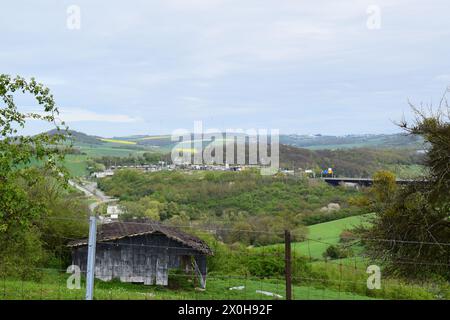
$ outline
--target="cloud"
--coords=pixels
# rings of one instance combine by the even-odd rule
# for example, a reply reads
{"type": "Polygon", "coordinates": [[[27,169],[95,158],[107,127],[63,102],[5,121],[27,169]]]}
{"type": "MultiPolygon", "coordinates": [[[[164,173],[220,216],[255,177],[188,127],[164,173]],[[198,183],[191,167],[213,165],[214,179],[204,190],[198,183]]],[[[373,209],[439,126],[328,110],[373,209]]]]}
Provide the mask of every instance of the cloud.
{"type": "Polygon", "coordinates": [[[137,1],[133,6],[123,2],[112,4],[104,0],[97,1],[79,0],[82,17],[81,31],[66,29],[66,3],[43,0],[24,11],[18,2],[5,2],[0,13],[0,28],[5,30],[3,40],[5,47],[0,53],[0,69],[5,73],[35,76],[37,80],[49,86],[59,106],[86,106],[82,108],[62,108],[61,119],[100,134],[122,128],[123,133],[159,129],[163,133],[184,125],[184,121],[202,117],[216,121],[216,125],[242,126],[244,122],[253,126],[278,127],[286,131],[298,132],[303,116],[319,119],[311,131],[329,130],[334,124],[338,130],[351,132],[363,127],[352,120],[347,127],[332,120],[353,110],[361,110],[366,129],[394,127],[384,110],[404,110],[406,98],[427,99],[441,94],[442,87],[450,82],[448,57],[450,52],[449,36],[448,0],[434,0],[433,5],[417,0],[377,0],[382,16],[381,30],[373,31],[366,27],[368,5],[374,4],[372,0],[345,1],[259,0],[167,0],[137,1]]]}
{"type": "Polygon", "coordinates": [[[28,75],[24,74],[26,75],[21,75],[26,79],[35,78],[38,83],[42,83],[45,86],[50,87],[67,85],[67,80],[60,76],[56,76],[50,75],[40,74],[28,75]]]}
{"type": "Polygon", "coordinates": [[[59,117],[62,121],[69,122],[85,122],[90,121],[114,123],[132,123],[136,122],[141,121],[141,119],[124,114],[120,114],[100,113],[80,108],[60,108],[60,113],[59,117]]]}
{"type": "Polygon", "coordinates": [[[204,10],[216,9],[217,8],[224,4],[225,0],[164,0],[164,4],[173,9],[182,10],[187,10],[191,11],[204,10]]]}
{"type": "Polygon", "coordinates": [[[437,76],[434,78],[438,81],[446,82],[450,83],[450,74],[442,74],[437,76]]]}
{"type": "Polygon", "coordinates": [[[203,99],[199,98],[200,97],[188,96],[183,96],[185,97],[181,97],[181,99],[188,102],[192,102],[196,103],[203,102],[203,99]]]}

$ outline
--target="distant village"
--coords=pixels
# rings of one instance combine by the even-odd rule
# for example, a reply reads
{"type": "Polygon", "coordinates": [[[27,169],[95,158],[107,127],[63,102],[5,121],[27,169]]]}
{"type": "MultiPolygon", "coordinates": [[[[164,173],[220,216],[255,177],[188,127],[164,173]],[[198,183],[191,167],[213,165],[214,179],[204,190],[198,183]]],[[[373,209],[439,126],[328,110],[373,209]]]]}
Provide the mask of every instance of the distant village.
{"type": "MultiPolygon", "coordinates": [[[[233,171],[237,172],[253,168],[258,169],[264,168],[260,165],[231,165],[227,164],[223,165],[204,165],[185,163],[187,164],[169,164],[161,160],[158,164],[128,165],[112,165],[105,170],[91,173],[91,177],[96,178],[102,178],[114,175],[115,170],[128,169],[134,169],[146,172],[171,171],[177,170],[190,171],[233,171]]],[[[280,168],[277,172],[288,175],[304,175],[312,178],[316,178],[316,173],[312,170],[299,168],[296,170],[284,168],[280,168]]],[[[323,171],[323,175],[328,176],[333,176],[333,172],[331,168],[323,171]]]]}

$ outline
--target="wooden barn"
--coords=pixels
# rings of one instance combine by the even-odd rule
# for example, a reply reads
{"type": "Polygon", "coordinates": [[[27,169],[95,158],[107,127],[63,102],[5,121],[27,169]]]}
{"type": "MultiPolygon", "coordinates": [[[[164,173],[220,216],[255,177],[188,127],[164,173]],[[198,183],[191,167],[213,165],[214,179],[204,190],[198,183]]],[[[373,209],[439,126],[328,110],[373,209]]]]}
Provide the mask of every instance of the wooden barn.
{"type": "MultiPolygon", "coordinates": [[[[201,287],[205,288],[206,284],[207,264],[207,256],[212,254],[211,249],[200,239],[172,227],[165,226],[157,222],[136,223],[132,222],[115,222],[99,225],[97,232],[97,237],[95,269],[95,277],[104,281],[115,279],[125,282],[142,283],[148,285],[161,285],[166,286],[168,282],[168,270],[174,268],[182,268],[187,272],[196,272],[199,277],[201,287]]],[[[88,239],[71,241],[68,245],[72,248],[72,264],[79,266],[82,272],[86,272],[87,258],[87,249],[88,239]]]]}

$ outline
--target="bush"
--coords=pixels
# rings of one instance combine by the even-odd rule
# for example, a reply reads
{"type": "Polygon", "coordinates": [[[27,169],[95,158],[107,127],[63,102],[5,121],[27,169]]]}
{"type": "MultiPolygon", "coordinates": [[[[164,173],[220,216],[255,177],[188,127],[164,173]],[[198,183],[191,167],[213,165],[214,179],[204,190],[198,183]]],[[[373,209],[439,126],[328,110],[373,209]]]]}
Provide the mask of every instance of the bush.
{"type": "Polygon", "coordinates": [[[169,270],[168,279],[168,288],[173,289],[179,290],[182,289],[186,290],[192,289],[193,285],[193,277],[197,277],[197,275],[195,274],[191,275],[187,273],[180,269],[171,269],[169,270]]]}
{"type": "Polygon", "coordinates": [[[342,231],[339,237],[340,237],[340,242],[343,243],[348,243],[354,241],[356,236],[352,231],[348,230],[343,230],[345,231],[342,231]]]}
{"type": "Polygon", "coordinates": [[[345,258],[348,257],[349,254],[347,250],[335,245],[330,245],[323,254],[324,258],[337,259],[345,258]]]}
{"type": "Polygon", "coordinates": [[[277,248],[265,248],[265,250],[257,253],[250,253],[248,259],[248,269],[249,273],[253,276],[260,277],[275,277],[284,276],[285,272],[285,263],[284,256],[285,258],[284,250],[277,248]]]}
{"type": "MultiPolygon", "coordinates": [[[[448,106],[441,105],[437,111],[432,111],[428,114],[414,107],[415,118],[411,124],[404,121],[399,125],[407,132],[415,136],[421,136],[426,143],[427,149],[424,161],[426,167],[425,176],[401,188],[395,184],[395,176],[388,172],[381,172],[375,175],[373,186],[371,190],[371,203],[374,210],[377,214],[370,228],[359,230],[363,238],[372,239],[387,239],[392,241],[366,241],[367,252],[372,258],[386,261],[387,265],[385,271],[391,274],[413,279],[427,280],[436,275],[450,281],[450,270],[448,266],[450,254],[450,247],[442,244],[450,243],[450,223],[449,219],[450,205],[450,172],[449,168],[450,150],[450,117],[448,106]],[[410,261],[414,263],[404,263],[410,261]]],[[[443,98],[441,103],[447,101],[443,98]]]]}
{"type": "Polygon", "coordinates": [[[41,275],[37,267],[45,261],[46,253],[43,248],[43,244],[40,238],[40,232],[35,228],[25,231],[18,227],[13,227],[11,226],[8,233],[0,233],[0,245],[1,243],[0,254],[1,259],[0,268],[0,276],[10,276],[22,279],[30,279],[39,280],[41,275]]]}
{"type": "Polygon", "coordinates": [[[366,208],[348,208],[335,212],[315,213],[303,217],[302,222],[306,225],[312,225],[345,218],[347,217],[360,215],[368,213],[370,211],[366,208]]]}
{"type": "Polygon", "coordinates": [[[244,260],[246,256],[246,248],[239,244],[236,248],[232,248],[216,240],[212,239],[205,239],[205,236],[201,237],[207,242],[209,246],[213,251],[214,255],[208,257],[208,273],[241,275],[245,275],[248,273],[247,266],[244,260]]]}

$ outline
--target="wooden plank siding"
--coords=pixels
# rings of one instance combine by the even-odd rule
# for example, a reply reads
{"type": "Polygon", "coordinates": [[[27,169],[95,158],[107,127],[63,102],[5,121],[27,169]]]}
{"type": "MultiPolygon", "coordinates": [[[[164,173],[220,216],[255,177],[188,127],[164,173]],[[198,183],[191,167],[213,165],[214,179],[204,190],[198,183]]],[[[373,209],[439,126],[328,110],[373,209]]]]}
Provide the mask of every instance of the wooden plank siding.
{"type": "MultiPolygon", "coordinates": [[[[123,282],[144,283],[142,284],[151,285],[155,284],[164,286],[168,285],[168,273],[169,269],[182,268],[189,270],[189,261],[194,258],[198,267],[202,280],[206,280],[207,267],[206,262],[206,255],[184,244],[169,238],[165,235],[161,233],[151,233],[101,242],[97,242],[96,251],[95,277],[104,281],[109,281],[113,279],[119,279],[123,282]]],[[[72,263],[79,266],[82,271],[86,272],[87,254],[87,245],[73,247],[72,254],[72,263]]]]}

